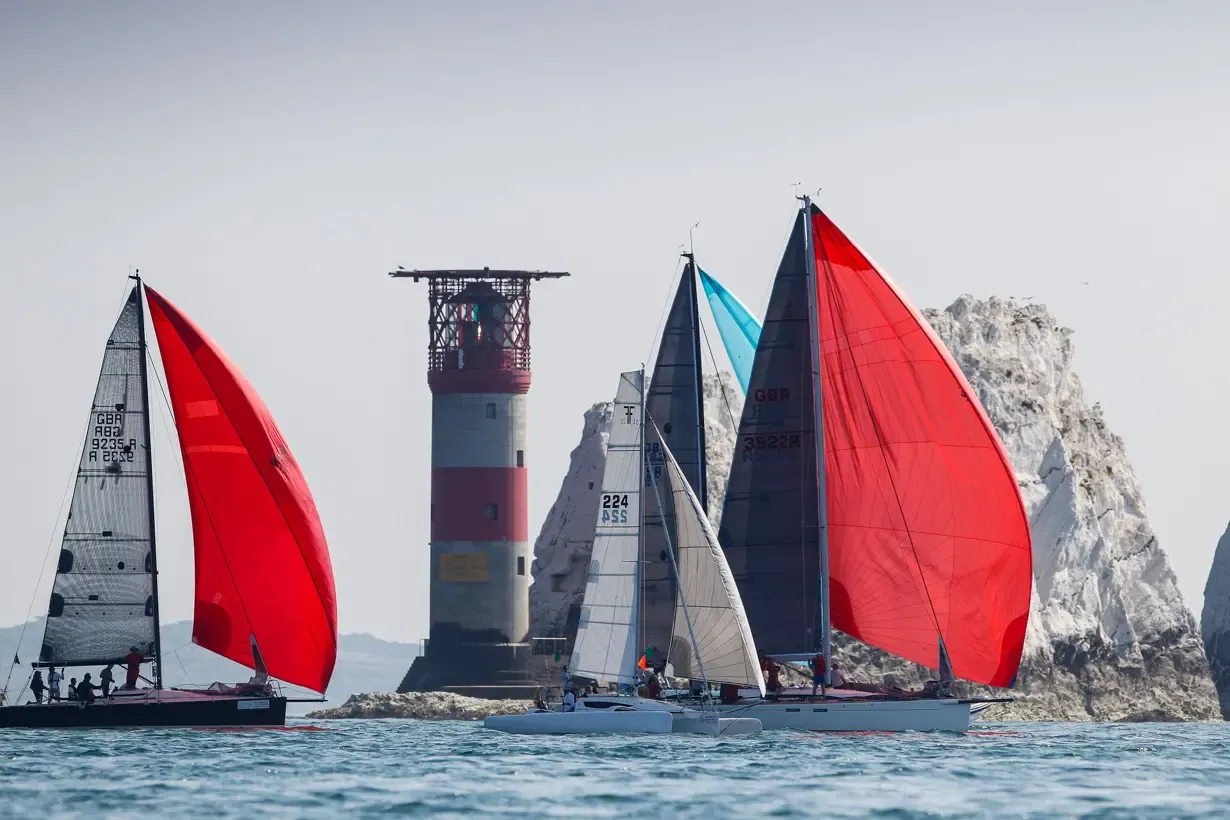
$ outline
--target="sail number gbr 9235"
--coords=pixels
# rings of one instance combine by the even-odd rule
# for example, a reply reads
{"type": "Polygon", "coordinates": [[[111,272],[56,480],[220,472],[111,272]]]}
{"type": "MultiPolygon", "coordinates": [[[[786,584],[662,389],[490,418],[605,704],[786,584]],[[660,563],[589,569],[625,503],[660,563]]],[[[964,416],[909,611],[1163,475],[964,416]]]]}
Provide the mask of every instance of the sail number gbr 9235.
{"type": "Polygon", "coordinates": [[[629,524],[629,495],[625,493],[602,493],[600,523],[605,524],[629,524]]]}
{"type": "Polygon", "coordinates": [[[94,421],[88,454],[89,462],[99,462],[107,464],[133,461],[136,445],[136,438],[124,439],[124,414],[120,412],[96,412],[94,421]]]}

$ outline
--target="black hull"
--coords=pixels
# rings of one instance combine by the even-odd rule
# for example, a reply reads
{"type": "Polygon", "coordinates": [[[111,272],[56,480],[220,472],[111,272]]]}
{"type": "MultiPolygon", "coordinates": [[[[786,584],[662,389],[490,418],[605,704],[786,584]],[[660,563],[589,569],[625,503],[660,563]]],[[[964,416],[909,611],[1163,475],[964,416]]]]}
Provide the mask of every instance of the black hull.
{"type": "Polygon", "coordinates": [[[156,702],[125,702],[115,699],[101,700],[85,705],[65,702],[50,704],[30,704],[0,708],[0,729],[9,728],[59,729],[70,728],[183,728],[280,727],[285,725],[286,699],[282,697],[253,698],[217,697],[186,700],[171,700],[156,702]]]}

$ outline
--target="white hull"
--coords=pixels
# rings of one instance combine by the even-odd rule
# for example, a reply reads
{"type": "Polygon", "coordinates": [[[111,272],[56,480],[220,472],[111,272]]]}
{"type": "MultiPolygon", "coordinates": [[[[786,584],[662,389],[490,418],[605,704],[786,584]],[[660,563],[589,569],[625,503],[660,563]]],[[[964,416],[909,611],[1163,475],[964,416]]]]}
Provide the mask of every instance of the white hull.
{"type": "Polygon", "coordinates": [[[728,736],[740,734],[756,734],[762,731],[763,726],[759,719],[747,717],[719,717],[711,713],[698,713],[690,711],[682,713],[675,713],[672,732],[678,734],[700,734],[712,736],[728,736]]]}
{"type": "Polygon", "coordinates": [[[759,720],[741,715],[726,717],[654,699],[617,695],[595,696],[580,699],[574,712],[560,712],[536,710],[523,715],[487,717],[484,721],[484,728],[519,734],[606,734],[667,733],[723,736],[758,733],[763,728],[759,720]]]}
{"type": "Polygon", "coordinates": [[[971,714],[970,704],[950,698],[911,700],[829,700],[805,702],[801,701],[765,701],[715,706],[724,716],[757,718],[765,730],[844,731],[941,731],[964,732],[969,729],[971,714]]]}
{"type": "Polygon", "coordinates": [[[672,732],[673,718],[669,712],[626,710],[580,710],[572,712],[555,712],[535,711],[523,715],[491,716],[484,719],[484,728],[517,734],[554,735],[581,734],[664,734],[672,732]]]}

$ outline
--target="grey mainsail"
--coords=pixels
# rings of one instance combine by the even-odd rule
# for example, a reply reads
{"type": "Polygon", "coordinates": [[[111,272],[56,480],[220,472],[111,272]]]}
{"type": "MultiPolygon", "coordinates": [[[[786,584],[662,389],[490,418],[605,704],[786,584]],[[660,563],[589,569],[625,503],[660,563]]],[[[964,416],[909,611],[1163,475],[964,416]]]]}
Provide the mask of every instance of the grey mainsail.
{"type": "MultiPolygon", "coordinates": [[[[658,354],[646,398],[646,416],[653,421],[703,509],[707,508],[704,423],[696,281],[693,261],[689,259],[681,277],[658,347],[658,354]]],[[[641,613],[641,643],[644,650],[654,647],[658,653],[669,653],[676,608],[677,586],[669,560],[664,528],[674,527],[674,496],[668,492],[660,495],[653,492],[653,482],[662,478],[664,463],[660,443],[647,438],[644,536],[642,540],[641,613]]]]}
{"type": "Polygon", "coordinates": [[[804,217],[800,211],[777,273],[755,357],[742,416],[718,535],[737,584],[758,650],[769,654],[809,651],[820,645],[818,507],[814,410],[811,368],[808,279],[804,243],[804,217]]]}
{"type": "Polygon", "coordinates": [[[118,661],[134,646],[148,657],[156,656],[157,628],[151,504],[152,477],[148,441],[148,398],[143,375],[143,325],[139,288],[134,288],[108,338],[63,537],[39,661],[43,665],[96,665],[118,661]]]}

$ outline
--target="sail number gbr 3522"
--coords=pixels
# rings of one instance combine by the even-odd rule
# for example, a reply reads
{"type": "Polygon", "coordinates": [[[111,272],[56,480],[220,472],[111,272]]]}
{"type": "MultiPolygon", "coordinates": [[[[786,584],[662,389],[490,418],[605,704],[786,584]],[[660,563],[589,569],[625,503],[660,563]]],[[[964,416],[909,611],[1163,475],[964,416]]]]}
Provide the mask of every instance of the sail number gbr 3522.
{"type": "Polygon", "coordinates": [[[617,493],[602,493],[600,523],[605,524],[629,524],[629,495],[617,493]]]}
{"type": "Polygon", "coordinates": [[[136,446],[136,438],[124,438],[124,414],[120,412],[96,412],[92,432],[88,457],[89,462],[100,462],[106,464],[128,462],[133,462],[136,446]]]}

